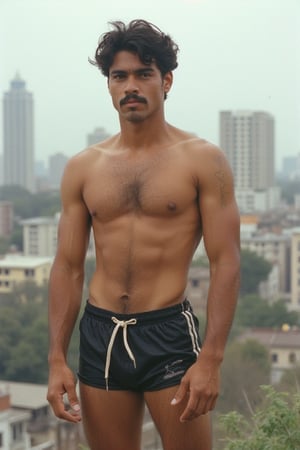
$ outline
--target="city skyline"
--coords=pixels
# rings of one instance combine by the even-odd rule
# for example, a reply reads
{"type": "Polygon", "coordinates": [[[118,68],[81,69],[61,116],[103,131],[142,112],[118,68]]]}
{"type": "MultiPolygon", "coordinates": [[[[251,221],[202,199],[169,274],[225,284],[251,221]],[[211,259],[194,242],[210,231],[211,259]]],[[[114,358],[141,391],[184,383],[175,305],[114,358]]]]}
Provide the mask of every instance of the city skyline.
{"type": "Polygon", "coordinates": [[[9,90],[4,93],[3,100],[3,170],[3,181],[5,185],[19,185],[32,192],[35,190],[34,167],[34,99],[33,94],[26,89],[26,83],[17,73],[15,77],[11,82],[9,90]]]}
{"type": "Polygon", "coordinates": [[[268,111],[276,120],[276,170],[280,168],[283,157],[300,153],[300,87],[300,58],[298,48],[300,37],[300,3],[296,0],[289,0],[283,5],[281,0],[256,0],[245,2],[238,0],[175,0],[162,3],[155,0],[149,5],[142,4],[136,0],[130,0],[124,4],[109,4],[103,9],[99,2],[92,0],[87,4],[56,0],[41,2],[37,0],[3,0],[0,5],[0,56],[2,63],[0,74],[0,84],[2,92],[8,89],[10,81],[18,70],[36,99],[36,159],[47,161],[50,155],[60,152],[71,156],[86,147],[86,134],[101,126],[111,135],[119,131],[118,117],[111,104],[106,82],[97,69],[88,64],[88,57],[93,57],[99,36],[108,30],[107,22],[119,19],[126,21],[136,18],[144,18],[156,24],[164,31],[173,37],[180,47],[179,66],[174,73],[174,85],[166,103],[166,119],[175,126],[197,134],[219,145],[218,124],[219,111],[247,109],[268,111]]]}

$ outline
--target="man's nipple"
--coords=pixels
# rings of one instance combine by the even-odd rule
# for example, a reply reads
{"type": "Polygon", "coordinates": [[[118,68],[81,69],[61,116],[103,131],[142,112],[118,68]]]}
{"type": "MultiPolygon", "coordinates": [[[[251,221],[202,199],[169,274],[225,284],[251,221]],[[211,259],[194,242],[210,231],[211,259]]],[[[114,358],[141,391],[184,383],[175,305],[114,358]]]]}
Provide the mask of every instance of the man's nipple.
{"type": "Polygon", "coordinates": [[[170,201],[167,206],[168,210],[172,211],[176,211],[177,207],[176,203],[172,201],[170,201]]]}

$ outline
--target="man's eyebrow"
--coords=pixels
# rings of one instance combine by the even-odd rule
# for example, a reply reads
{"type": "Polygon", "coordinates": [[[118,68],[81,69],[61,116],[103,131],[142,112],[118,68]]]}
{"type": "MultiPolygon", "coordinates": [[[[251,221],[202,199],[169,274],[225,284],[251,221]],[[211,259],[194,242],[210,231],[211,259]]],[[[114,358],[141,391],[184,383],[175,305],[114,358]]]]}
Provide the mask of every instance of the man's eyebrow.
{"type": "Polygon", "coordinates": [[[146,68],[141,68],[134,70],[126,71],[128,70],[116,69],[111,71],[110,75],[125,75],[129,73],[139,74],[146,73],[153,73],[154,71],[154,69],[150,67],[144,67],[146,68]]]}

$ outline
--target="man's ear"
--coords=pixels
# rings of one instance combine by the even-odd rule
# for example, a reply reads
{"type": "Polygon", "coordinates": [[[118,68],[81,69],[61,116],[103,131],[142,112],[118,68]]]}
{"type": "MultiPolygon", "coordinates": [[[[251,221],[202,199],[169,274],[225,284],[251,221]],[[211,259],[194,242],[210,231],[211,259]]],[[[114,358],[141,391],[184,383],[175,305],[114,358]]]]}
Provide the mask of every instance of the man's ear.
{"type": "Polygon", "coordinates": [[[170,91],[173,81],[173,73],[171,72],[167,72],[164,77],[163,80],[163,86],[165,94],[166,94],[170,91]]]}

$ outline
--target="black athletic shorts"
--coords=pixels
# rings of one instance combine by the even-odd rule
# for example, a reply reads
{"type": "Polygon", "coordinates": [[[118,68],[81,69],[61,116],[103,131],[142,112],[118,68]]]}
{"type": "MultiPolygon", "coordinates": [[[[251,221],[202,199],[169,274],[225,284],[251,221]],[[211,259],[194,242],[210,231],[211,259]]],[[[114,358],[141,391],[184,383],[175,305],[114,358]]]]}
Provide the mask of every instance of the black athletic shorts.
{"type": "Polygon", "coordinates": [[[179,384],[182,377],[188,368],[195,362],[200,351],[201,345],[199,333],[199,323],[188,300],[182,303],[163,309],[129,315],[125,314],[119,314],[96,307],[87,302],[85,310],[80,322],[80,353],[78,377],[82,383],[98,388],[114,390],[151,391],[158,390],[179,384]]]}

